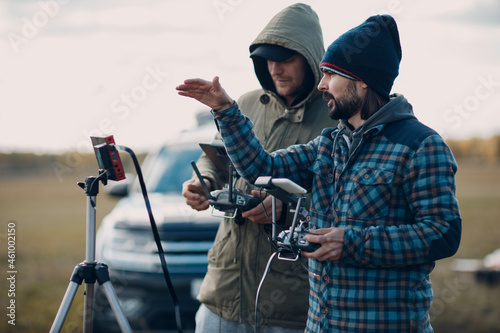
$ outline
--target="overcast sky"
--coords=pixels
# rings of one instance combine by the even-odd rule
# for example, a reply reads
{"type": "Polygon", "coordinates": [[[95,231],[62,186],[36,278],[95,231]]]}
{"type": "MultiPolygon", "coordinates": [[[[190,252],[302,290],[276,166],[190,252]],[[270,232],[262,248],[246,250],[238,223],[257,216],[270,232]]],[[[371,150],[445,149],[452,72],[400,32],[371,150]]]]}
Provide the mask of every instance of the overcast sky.
{"type": "MultiPolygon", "coordinates": [[[[273,15],[296,1],[274,0],[153,0],[146,1],[114,0],[59,1],[55,0],[28,1],[3,0],[0,6],[0,152],[33,151],[40,153],[67,151],[91,151],[89,136],[113,134],[117,143],[139,151],[157,145],[181,131],[195,126],[195,114],[200,111],[207,112],[198,102],[177,96],[175,87],[187,77],[211,78],[217,74],[229,94],[235,98],[245,92],[259,87],[248,52],[248,46],[273,15]]],[[[375,14],[392,14],[398,23],[403,52],[400,72],[392,91],[404,94],[414,106],[415,113],[421,121],[437,130],[446,138],[486,137],[500,133],[500,1],[496,0],[383,0],[349,1],[315,0],[306,2],[319,14],[326,47],[339,35],[375,14]]]]}

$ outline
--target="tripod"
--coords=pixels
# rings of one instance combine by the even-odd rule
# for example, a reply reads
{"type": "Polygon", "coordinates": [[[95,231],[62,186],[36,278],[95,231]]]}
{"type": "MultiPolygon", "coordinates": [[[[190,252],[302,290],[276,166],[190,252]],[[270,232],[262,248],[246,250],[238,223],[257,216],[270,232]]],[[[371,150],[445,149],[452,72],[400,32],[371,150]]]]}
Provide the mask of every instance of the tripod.
{"type": "Polygon", "coordinates": [[[96,280],[103,287],[105,294],[120,327],[123,332],[133,332],[124,314],[110,280],[107,265],[95,262],[95,243],[96,221],[96,197],[98,193],[98,186],[101,176],[106,177],[102,173],[98,178],[94,177],[87,177],[84,183],[77,183],[84,190],[87,196],[86,237],[86,257],[85,261],[77,265],[74,270],[67,289],[50,331],[50,333],[60,332],[66,318],[79,286],[85,281],[84,308],[84,314],[83,333],[92,333],[94,296],[94,288],[96,280]]]}

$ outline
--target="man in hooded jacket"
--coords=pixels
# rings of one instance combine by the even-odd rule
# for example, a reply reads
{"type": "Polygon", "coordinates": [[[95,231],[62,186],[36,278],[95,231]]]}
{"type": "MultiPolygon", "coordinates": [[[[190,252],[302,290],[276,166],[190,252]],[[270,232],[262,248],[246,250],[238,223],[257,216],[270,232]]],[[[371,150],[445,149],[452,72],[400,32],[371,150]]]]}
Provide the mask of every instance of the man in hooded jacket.
{"type": "MultiPolygon", "coordinates": [[[[323,37],[317,14],[306,4],[293,4],[275,15],[249,47],[257,77],[262,87],[241,96],[238,103],[243,113],[254,121],[254,132],[268,152],[299,143],[306,143],[319,135],[325,126],[336,126],[337,122],[329,118],[326,104],[316,87],[322,77],[318,65],[324,53],[323,37]]],[[[253,332],[256,293],[267,263],[273,251],[268,239],[270,227],[261,205],[243,214],[244,223],[235,223],[234,219],[223,218],[213,246],[208,255],[208,271],[203,281],[198,298],[202,304],[196,316],[196,332],[220,331],[225,332],[253,332]]],[[[258,325],[263,327],[263,332],[303,332],[307,318],[309,286],[308,282],[307,261],[295,262],[274,259],[260,291],[258,313],[258,325]]],[[[208,208],[208,202],[198,178],[194,177],[183,185],[183,194],[191,207],[200,210],[208,208]]],[[[202,155],[196,164],[211,190],[222,188],[227,179],[217,171],[206,155],[202,155]]],[[[292,214],[278,205],[277,214],[284,229],[291,224],[292,214]]],[[[240,178],[236,187],[250,194],[253,188],[240,178]]],[[[271,215],[270,198],[266,198],[267,214],[271,215]]],[[[252,195],[259,196],[255,190],[252,195]]]]}

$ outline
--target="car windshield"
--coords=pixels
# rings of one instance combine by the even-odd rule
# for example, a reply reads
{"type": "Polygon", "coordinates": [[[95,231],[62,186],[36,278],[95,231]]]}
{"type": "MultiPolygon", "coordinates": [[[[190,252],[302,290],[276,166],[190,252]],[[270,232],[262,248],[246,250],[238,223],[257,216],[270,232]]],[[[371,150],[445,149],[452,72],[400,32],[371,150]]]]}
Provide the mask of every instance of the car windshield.
{"type": "Polygon", "coordinates": [[[182,191],[182,186],[183,182],[191,178],[193,171],[190,163],[192,160],[196,161],[202,153],[201,148],[197,145],[181,145],[177,146],[171,146],[163,147],[158,154],[152,164],[145,178],[147,188],[149,192],[172,193],[176,193],[180,194],[182,191]]]}

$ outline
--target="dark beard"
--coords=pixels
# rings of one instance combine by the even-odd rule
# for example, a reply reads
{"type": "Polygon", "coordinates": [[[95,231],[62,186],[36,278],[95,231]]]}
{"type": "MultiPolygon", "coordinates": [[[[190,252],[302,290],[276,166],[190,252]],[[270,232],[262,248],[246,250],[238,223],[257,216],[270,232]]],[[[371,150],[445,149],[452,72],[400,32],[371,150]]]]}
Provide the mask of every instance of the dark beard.
{"type": "Polygon", "coordinates": [[[346,120],[350,118],[356,114],[361,108],[363,101],[358,95],[356,89],[355,82],[350,82],[343,96],[336,98],[330,93],[326,91],[323,92],[323,99],[333,99],[334,104],[329,110],[329,117],[335,120],[343,119],[346,120]]]}

